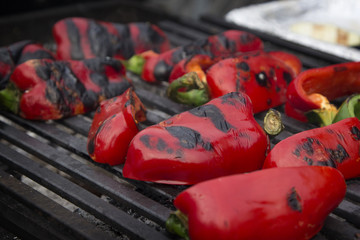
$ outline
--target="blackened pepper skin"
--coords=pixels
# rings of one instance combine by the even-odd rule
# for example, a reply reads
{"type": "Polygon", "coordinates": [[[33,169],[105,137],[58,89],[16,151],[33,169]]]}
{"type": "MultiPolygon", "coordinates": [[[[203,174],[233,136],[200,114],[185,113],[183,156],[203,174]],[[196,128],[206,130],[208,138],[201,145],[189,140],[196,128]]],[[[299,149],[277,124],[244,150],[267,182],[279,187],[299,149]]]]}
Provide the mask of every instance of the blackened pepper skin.
{"type": "Polygon", "coordinates": [[[130,144],[123,170],[124,177],[139,180],[170,184],[194,184],[209,179],[230,174],[253,171],[261,168],[263,162],[268,151],[268,138],[265,132],[254,119],[250,99],[245,94],[237,93],[229,93],[204,105],[174,116],[156,125],[151,126],[143,130],[136,135],[130,144]]]}
{"type": "Polygon", "coordinates": [[[356,118],[349,118],[327,126],[309,130],[296,134],[281,141],[271,150],[264,163],[264,168],[277,167],[304,166],[304,165],[319,166],[327,166],[336,168],[343,174],[346,179],[354,178],[360,176],[360,164],[359,160],[360,156],[359,147],[359,137],[360,121],[356,118]]]}
{"type": "Polygon", "coordinates": [[[125,69],[119,61],[107,58],[103,59],[97,58],[81,61],[53,61],[48,59],[38,60],[30,60],[16,67],[10,79],[11,86],[15,86],[15,88],[9,88],[9,92],[19,91],[18,95],[14,94],[12,101],[13,105],[17,105],[14,111],[24,118],[40,120],[57,119],[85,113],[96,109],[100,101],[116,96],[122,93],[132,85],[125,75],[125,69]]]}
{"type": "Polygon", "coordinates": [[[53,35],[57,45],[57,58],[64,60],[79,60],[97,57],[112,57],[118,59],[127,59],[131,57],[135,54],[139,54],[145,51],[150,50],[159,53],[166,51],[170,49],[170,44],[164,32],[156,25],[145,22],[137,22],[126,24],[122,24],[77,17],[67,18],[58,21],[53,27],[53,35]]]}

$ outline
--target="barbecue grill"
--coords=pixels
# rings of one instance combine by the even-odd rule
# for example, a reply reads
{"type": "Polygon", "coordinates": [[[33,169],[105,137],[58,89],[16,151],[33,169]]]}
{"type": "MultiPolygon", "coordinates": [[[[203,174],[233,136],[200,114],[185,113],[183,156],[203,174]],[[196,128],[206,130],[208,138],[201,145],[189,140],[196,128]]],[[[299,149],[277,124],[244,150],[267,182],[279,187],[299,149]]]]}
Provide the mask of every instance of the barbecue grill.
{"type": "MultiPolygon", "coordinates": [[[[93,113],[54,121],[41,122],[25,120],[8,112],[0,112],[0,227],[0,236],[25,239],[143,239],[156,240],[177,238],[167,233],[164,227],[166,219],[173,210],[172,200],[187,187],[156,184],[126,179],[122,177],[122,166],[111,166],[94,163],[86,152],[86,140],[93,113]]],[[[225,22],[222,18],[211,16],[203,16],[197,21],[171,17],[130,3],[126,3],[126,10],[116,2],[98,4],[96,3],[80,6],[59,8],[53,11],[39,12],[17,18],[7,18],[0,21],[3,32],[9,32],[1,37],[2,45],[29,38],[46,43],[48,47],[52,47],[50,29],[55,21],[68,16],[83,16],[116,22],[151,21],[161,27],[168,35],[173,46],[182,45],[195,40],[230,29],[246,30],[260,37],[264,42],[266,50],[283,50],[297,55],[301,60],[305,69],[324,66],[347,61],[346,59],[300,46],[257,31],[225,22]]],[[[360,239],[360,182],[358,178],[347,182],[347,196],[327,219],[324,228],[312,239],[317,240],[347,240],[360,239]]],[[[142,81],[137,76],[129,74],[134,83],[137,94],[148,109],[147,120],[140,128],[144,128],[190,108],[170,101],[165,95],[166,83],[158,86],[148,84],[142,81]]],[[[271,141],[273,145],[297,132],[313,128],[314,126],[299,122],[286,116],[282,106],[277,108],[282,114],[285,130],[271,141]]],[[[255,116],[259,124],[263,121],[264,113],[260,113],[255,116]]]]}

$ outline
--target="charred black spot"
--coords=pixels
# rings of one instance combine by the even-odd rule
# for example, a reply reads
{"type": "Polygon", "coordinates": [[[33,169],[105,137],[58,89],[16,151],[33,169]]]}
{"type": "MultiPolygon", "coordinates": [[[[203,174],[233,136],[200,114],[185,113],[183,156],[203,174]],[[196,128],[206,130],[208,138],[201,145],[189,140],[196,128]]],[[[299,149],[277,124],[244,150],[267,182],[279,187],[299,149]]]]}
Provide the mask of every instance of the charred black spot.
{"type": "Polygon", "coordinates": [[[246,34],[242,34],[240,37],[240,40],[242,44],[247,44],[253,42],[255,38],[255,36],[251,34],[245,33],[246,34]]]}
{"type": "Polygon", "coordinates": [[[175,151],[171,148],[167,148],[166,151],[168,154],[171,154],[175,151]]]}
{"type": "Polygon", "coordinates": [[[358,127],[354,126],[352,126],[350,130],[354,139],[356,140],[360,140],[360,131],[358,127]]]}
{"type": "Polygon", "coordinates": [[[331,159],[330,159],[326,161],[320,161],[316,162],[316,164],[314,165],[321,166],[327,166],[331,167],[336,168],[336,163],[331,159]]]}
{"type": "Polygon", "coordinates": [[[19,59],[17,64],[20,64],[28,60],[33,59],[50,59],[55,60],[53,56],[48,52],[43,50],[38,50],[34,52],[27,52],[22,54],[19,59]]]}
{"type": "Polygon", "coordinates": [[[341,144],[338,144],[336,149],[326,149],[326,150],[329,154],[330,161],[334,163],[341,163],[347,159],[348,157],[349,159],[349,155],[345,149],[341,144]]]}
{"type": "Polygon", "coordinates": [[[156,65],[154,71],[154,77],[159,81],[168,81],[169,76],[172,69],[173,68],[164,61],[159,61],[156,65]]]}
{"type": "Polygon", "coordinates": [[[268,80],[268,78],[265,72],[263,71],[257,74],[256,75],[255,77],[258,84],[263,87],[267,87],[269,83],[268,80]]]}
{"type": "Polygon", "coordinates": [[[287,85],[290,84],[290,83],[293,79],[292,75],[288,72],[286,71],[283,72],[283,77],[285,81],[287,84],[287,85]]]}
{"type": "Polygon", "coordinates": [[[113,26],[115,27],[118,33],[119,37],[114,41],[115,43],[113,47],[114,54],[118,54],[123,56],[126,60],[132,57],[136,52],[135,48],[134,41],[141,41],[141,39],[136,39],[136,40],[131,37],[131,32],[129,26],[125,24],[126,25],[120,24],[114,24],[113,26]]]}
{"type": "Polygon", "coordinates": [[[166,143],[163,139],[159,138],[156,146],[157,150],[162,151],[166,149],[167,148],[167,144],[166,143]]]}
{"type": "Polygon", "coordinates": [[[93,138],[89,140],[87,147],[88,152],[91,156],[94,152],[95,150],[95,138],[93,138]]]}
{"type": "Polygon", "coordinates": [[[245,62],[243,60],[242,62],[236,63],[236,68],[239,69],[244,70],[242,71],[248,72],[250,69],[249,65],[245,62]]]}
{"type": "Polygon", "coordinates": [[[88,41],[90,42],[90,48],[92,52],[95,56],[100,57],[112,56],[114,53],[112,41],[111,36],[109,32],[107,32],[106,28],[97,22],[93,20],[90,20],[87,32],[88,41]]]}
{"type": "Polygon", "coordinates": [[[347,71],[347,67],[345,66],[335,66],[334,69],[335,72],[338,72],[347,71]]]}
{"type": "Polygon", "coordinates": [[[234,100],[237,101],[238,101],[244,105],[248,104],[247,103],[246,100],[244,96],[236,92],[232,92],[227,94],[226,94],[221,97],[221,103],[224,104],[235,105],[234,100]]]}
{"type": "Polygon", "coordinates": [[[166,39],[162,36],[153,28],[151,24],[147,23],[143,22],[145,23],[135,23],[138,28],[140,33],[138,41],[141,41],[143,45],[144,43],[145,48],[154,50],[156,52],[160,53],[160,48],[162,43],[164,43],[166,39]]]}
{"type": "Polygon", "coordinates": [[[296,148],[293,153],[295,156],[300,157],[301,153],[300,155],[300,150],[297,148],[296,148]]]}
{"type": "Polygon", "coordinates": [[[309,166],[313,165],[313,160],[310,158],[306,156],[304,156],[303,160],[309,165],[311,165],[309,166]]]}
{"type": "Polygon", "coordinates": [[[173,126],[169,127],[164,128],[173,136],[179,140],[180,146],[187,149],[191,149],[195,148],[199,145],[203,147],[206,151],[211,151],[213,148],[210,142],[205,142],[202,138],[201,134],[195,130],[192,129],[187,127],[179,126],[173,126]]]}
{"type": "Polygon", "coordinates": [[[313,144],[314,140],[311,138],[307,138],[305,142],[303,143],[302,148],[304,151],[305,149],[306,154],[311,155],[313,155],[314,151],[312,144],[313,144]]]}
{"type": "Polygon", "coordinates": [[[98,104],[98,94],[91,90],[86,90],[81,96],[81,101],[84,105],[85,110],[86,112],[96,108],[98,104]]]}
{"type": "MultiPolygon", "coordinates": [[[[9,54],[10,57],[11,55],[12,61],[16,64],[14,65],[18,65],[19,59],[23,53],[23,49],[28,45],[34,43],[32,40],[21,40],[23,41],[16,42],[12,44],[11,44],[7,47],[6,48],[9,54]]],[[[1,60],[2,62],[2,57],[1,60]]]]}
{"type": "Polygon", "coordinates": [[[82,50],[81,43],[81,37],[78,29],[75,23],[70,18],[65,20],[66,27],[67,31],[67,36],[70,42],[70,50],[71,58],[74,59],[81,60],[79,59],[84,59],[84,54],[82,50]]]}
{"type": "Polygon", "coordinates": [[[104,86],[104,94],[106,98],[111,98],[120,95],[126,91],[131,85],[127,80],[123,80],[125,81],[113,83],[109,83],[105,88],[104,86]]]}
{"type": "Polygon", "coordinates": [[[296,187],[292,187],[290,191],[287,196],[287,202],[290,208],[295,211],[302,212],[301,198],[300,197],[295,188],[296,187]]]}
{"type": "Polygon", "coordinates": [[[221,131],[226,133],[229,129],[234,128],[231,124],[227,122],[221,110],[214,105],[210,104],[206,105],[203,105],[199,107],[193,109],[188,112],[196,116],[205,118],[209,118],[216,128],[221,131]]]}
{"type": "Polygon", "coordinates": [[[266,101],[268,106],[271,106],[272,102],[272,99],[270,98],[268,98],[267,101],[266,101]]]}
{"type": "Polygon", "coordinates": [[[150,140],[151,136],[146,134],[147,135],[142,135],[140,138],[140,140],[145,146],[146,147],[150,149],[151,149],[153,148],[150,143],[150,140]]]}

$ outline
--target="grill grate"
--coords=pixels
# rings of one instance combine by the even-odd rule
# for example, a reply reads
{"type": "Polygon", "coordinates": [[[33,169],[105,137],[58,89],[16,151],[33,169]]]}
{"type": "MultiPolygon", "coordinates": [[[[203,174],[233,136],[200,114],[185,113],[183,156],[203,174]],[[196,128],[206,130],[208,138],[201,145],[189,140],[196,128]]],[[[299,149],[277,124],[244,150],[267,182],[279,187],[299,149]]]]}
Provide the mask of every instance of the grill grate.
{"type": "MultiPolygon", "coordinates": [[[[172,199],[186,187],[141,182],[122,178],[122,166],[110,167],[91,162],[86,150],[86,138],[93,114],[73,117],[56,121],[41,122],[25,120],[5,112],[0,112],[0,222],[2,226],[22,239],[161,239],[174,239],[164,229],[165,220],[173,209],[172,199]],[[46,194],[42,194],[21,180],[25,177],[32,180],[75,206],[76,211],[71,211],[62,204],[56,202],[46,194]]],[[[226,23],[221,19],[205,16],[198,21],[174,20],[161,20],[158,24],[169,36],[173,45],[179,45],[223,31],[230,28],[235,28],[252,32],[264,40],[266,50],[283,50],[296,54],[301,60],[306,68],[318,67],[345,61],[346,60],[323,53],[315,52],[270,36],[226,23]]],[[[328,218],[324,227],[314,240],[347,240],[360,239],[360,181],[356,179],[347,182],[348,186],[346,198],[328,218]]],[[[154,86],[143,82],[135,76],[130,75],[134,82],[136,93],[148,109],[147,122],[142,125],[143,128],[156,123],[172,115],[190,108],[174,103],[164,96],[166,85],[154,86]]],[[[296,121],[283,114],[283,121],[287,129],[271,141],[273,145],[297,132],[313,128],[313,126],[296,121]]],[[[265,113],[256,114],[256,119],[261,123],[265,113]]],[[[283,112],[283,108],[279,106],[278,111],[283,112]]]]}

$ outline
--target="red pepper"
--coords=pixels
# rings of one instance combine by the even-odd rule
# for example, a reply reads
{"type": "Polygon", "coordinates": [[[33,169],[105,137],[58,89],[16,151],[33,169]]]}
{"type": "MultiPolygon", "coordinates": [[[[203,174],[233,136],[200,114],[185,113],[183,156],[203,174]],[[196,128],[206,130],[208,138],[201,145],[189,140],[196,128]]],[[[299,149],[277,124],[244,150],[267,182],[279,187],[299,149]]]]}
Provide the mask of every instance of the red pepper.
{"type": "Polygon", "coordinates": [[[168,81],[172,69],[178,62],[195,54],[202,54],[214,57],[235,54],[241,52],[245,52],[263,49],[263,43],[259,38],[250,33],[236,30],[229,30],[219,34],[211,36],[206,39],[197,40],[187,45],[175,48],[161,54],[154,54],[154,56],[146,58],[140,66],[133,71],[141,75],[142,79],[148,82],[154,83],[162,81],[168,81]]]}
{"type": "Polygon", "coordinates": [[[100,101],[116,96],[122,93],[132,85],[126,77],[125,69],[119,61],[109,58],[101,59],[97,58],[80,61],[71,60],[67,61],[53,61],[48,59],[36,60],[29,60],[17,66],[11,76],[9,85],[0,93],[8,99],[5,103],[7,108],[25,118],[42,120],[57,119],[87,112],[95,110],[100,101]]]}
{"type": "Polygon", "coordinates": [[[157,124],[144,129],[136,135],[130,144],[123,170],[123,176],[127,178],[170,184],[192,184],[213,178],[231,174],[254,171],[261,168],[266,155],[269,149],[269,138],[254,118],[250,99],[247,95],[240,93],[229,93],[206,104],[188,111],[179,114],[157,124]]]}
{"type": "Polygon", "coordinates": [[[288,85],[301,70],[301,61],[295,56],[285,52],[271,52],[267,53],[258,51],[254,53],[245,53],[233,58],[227,58],[216,63],[207,69],[206,74],[202,72],[203,68],[195,61],[189,63],[193,66],[187,66],[188,70],[195,70],[203,85],[198,86],[194,86],[193,82],[197,83],[199,80],[195,81],[188,78],[198,78],[191,74],[185,75],[171,83],[168,90],[169,97],[178,102],[195,105],[202,104],[210,99],[218,97],[230,92],[239,91],[245,92],[253,102],[254,114],[282,104],[286,102],[286,90],[288,85]],[[190,89],[188,94],[183,92],[184,87],[190,89]],[[178,89],[183,91],[179,93],[178,89]]]}
{"type": "Polygon", "coordinates": [[[287,138],[276,144],[267,157],[264,163],[264,168],[277,167],[302,166],[309,165],[328,166],[336,168],[344,175],[345,179],[360,177],[360,155],[359,151],[360,129],[360,121],[356,118],[348,118],[325,127],[317,128],[298,133],[287,138]]]}
{"type": "Polygon", "coordinates": [[[54,55],[50,51],[46,49],[41,45],[33,42],[29,40],[25,40],[23,41],[17,42],[5,47],[0,47],[0,90],[4,89],[8,83],[10,76],[16,65],[18,65],[30,59],[55,59],[54,55]]]}
{"type": "Polygon", "coordinates": [[[135,23],[123,24],[100,21],[84,18],[75,17],[71,18],[66,18],[59,21],[53,26],[53,35],[57,45],[57,55],[58,59],[70,60],[68,59],[78,60],[96,57],[112,57],[118,59],[127,59],[134,55],[148,50],[152,50],[158,53],[166,51],[170,49],[170,44],[164,32],[157,26],[152,24],[139,22],[135,23]]]}
{"type": "Polygon", "coordinates": [[[308,122],[308,117],[306,116],[308,113],[312,117],[313,110],[316,110],[317,120],[311,120],[325,123],[324,125],[331,121],[337,110],[335,106],[329,102],[337,98],[360,92],[360,62],[348,62],[319,68],[315,68],[304,71],[295,78],[293,82],[289,85],[287,93],[287,102],[285,106],[285,111],[287,115],[304,122],[308,122]]]}
{"type": "Polygon", "coordinates": [[[191,240],[204,239],[220,239],[233,240],[237,239],[250,240],[308,240],[320,231],[326,218],[342,201],[346,192],[346,184],[340,172],[333,168],[321,166],[308,166],[304,167],[280,168],[267,169],[246,174],[240,174],[213,179],[193,186],[180,193],[173,202],[178,211],[167,220],[167,229],[171,232],[179,232],[186,240],[188,235],[191,240]],[[186,227],[182,232],[181,224],[186,227]]]}
{"type": "Polygon", "coordinates": [[[145,108],[133,90],[130,88],[121,95],[101,102],[95,113],[89,133],[87,144],[88,153],[93,160],[100,163],[105,163],[111,165],[116,165],[124,163],[128,146],[133,137],[139,132],[138,123],[146,120],[145,112],[145,108]]]}

